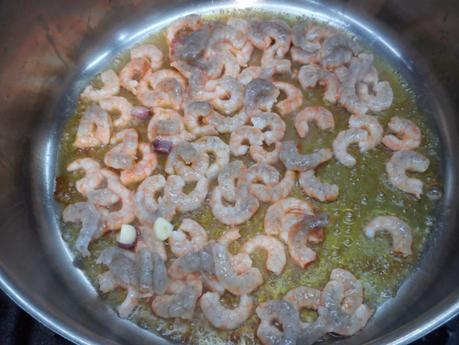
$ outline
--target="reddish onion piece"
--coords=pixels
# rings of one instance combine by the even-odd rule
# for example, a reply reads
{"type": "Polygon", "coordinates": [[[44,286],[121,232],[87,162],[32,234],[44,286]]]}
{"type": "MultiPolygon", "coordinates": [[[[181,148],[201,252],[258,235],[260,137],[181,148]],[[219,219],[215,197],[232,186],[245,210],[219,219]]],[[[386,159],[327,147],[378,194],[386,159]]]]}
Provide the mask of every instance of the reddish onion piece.
{"type": "Polygon", "coordinates": [[[150,110],[147,108],[143,106],[134,106],[131,111],[131,115],[136,118],[141,120],[145,120],[149,118],[150,114],[150,110]]]}
{"type": "Polygon", "coordinates": [[[159,139],[155,139],[153,142],[153,147],[156,152],[164,153],[169,154],[172,149],[173,144],[169,141],[159,139]]]}

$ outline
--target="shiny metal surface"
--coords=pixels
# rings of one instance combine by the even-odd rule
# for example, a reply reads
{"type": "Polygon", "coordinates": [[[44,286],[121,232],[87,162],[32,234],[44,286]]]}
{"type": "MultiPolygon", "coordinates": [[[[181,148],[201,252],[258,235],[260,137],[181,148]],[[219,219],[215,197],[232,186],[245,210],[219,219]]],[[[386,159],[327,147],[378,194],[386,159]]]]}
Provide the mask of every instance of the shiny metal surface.
{"type": "Polygon", "coordinates": [[[252,6],[291,13],[312,15],[354,32],[378,52],[383,54],[397,66],[400,72],[416,89],[420,105],[429,116],[430,123],[440,134],[442,144],[444,195],[437,217],[437,225],[420,266],[402,286],[397,296],[382,307],[364,330],[351,338],[337,338],[336,343],[404,344],[416,339],[449,319],[459,311],[459,241],[457,219],[459,184],[457,180],[459,164],[455,154],[458,148],[457,110],[459,105],[459,28],[456,24],[459,17],[459,5],[454,1],[368,1],[244,1],[113,1],[91,0],[69,1],[45,0],[39,2],[24,0],[19,2],[3,1],[0,5],[1,30],[0,79],[1,100],[0,149],[0,287],[23,308],[50,328],[78,344],[163,344],[167,342],[127,321],[120,319],[98,299],[97,294],[78,269],[73,266],[72,259],[59,234],[58,208],[53,199],[54,180],[58,137],[63,125],[72,112],[77,96],[86,82],[95,74],[103,70],[116,54],[183,14],[194,12],[207,12],[219,8],[248,7],[252,6]]]}

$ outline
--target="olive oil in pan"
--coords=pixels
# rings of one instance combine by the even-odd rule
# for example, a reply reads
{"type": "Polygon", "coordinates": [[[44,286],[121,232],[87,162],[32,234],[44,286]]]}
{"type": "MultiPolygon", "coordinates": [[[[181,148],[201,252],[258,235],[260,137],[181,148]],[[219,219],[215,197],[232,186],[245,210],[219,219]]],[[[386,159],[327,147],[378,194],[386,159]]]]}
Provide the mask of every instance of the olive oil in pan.
{"type": "MultiPolygon", "coordinates": [[[[400,285],[417,263],[433,226],[433,216],[442,186],[439,177],[439,140],[427,125],[425,118],[416,105],[416,97],[407,84],[383,58],[376,58],[376,64],[381,80],[390,81],[394,94],[394,102],[390,109],[379,114],[378,119],[384,129],[392,116],[402,116],[408,118],[418,125],[422,132],[422,145],[416,150],[430,159],[430,165],[428,171],[419,176],[424,183],[424,193],[419,201],[389,184],[385,166],[392,153],[382,145],[361,155],[353,145],[349,151],[358,159],[355,168],[347,168],[334,159],[327,162],[317,170],[318,177],[326,182],[337,184],[340,188],[338,200],[331,203],[319,203],[304,195],[297,182],[290,196],[311,201],[316,209],[328,213],[330,222],[325,231],[324,243],[310,246],[318,253],[318,259],[305,269],[298,268],[289,260],[281,276],[276,276],[267,272],[265,266],[266,253],[260,251],[254,252],[253,261],[263,274],[264,284],[253,293],[257,303],[281,298],[292,288],[303,285],[321,289],[327,283],[332,268],[343,268],[353,273],[363,284],[365,291],[365,303],[374,308],[395,294],[400,285]],[[377,215],[394,215],[408,223],[413,231],[412,255],[404,259],[391,254],[391,238],[384,234],[370,240],[363,235],[362,228],[377,215]]],[[[198,308],[192,321],[158,319],[152,312],[150,303],[146,300],[130,318],[138,325],[173,340],[196,344],[236,343],[247,344],[257,343],[254,332],[259,322],[255,314],[238,329],[233,331],[219,331],[209,325],[198,308]]],[[[79,121],[88,104],[80,100],[75,112],[68,122],[61,139],[58,176],[56,180],[55,199],[64,206],[84,199],[75,189],[75,182],[82,177],[82,173],[69,173],[64,169],[70,162],[78,158],[90,156],[102,163],[105,154],[112,146],[87,150],[75,149],[73,145],[79,121]]],[[[303,106],[324,106],[334,114],[336,125],[334,131],[321,131],[312,125],[305,139],[298,139],[291,116],[283,117],[288,126],[284,140],[295,139],[303,152],[310,152],[317,147],[330,148],[338,132],[347,128],[349,113],[341,107],[326,103],[322,100],[323,88],[316,88],[304,92],[303,106]]],[[[76,260],[77,266],[85,272],[92,283],[97,289],[97,277],[106,268],[94,263],[99,254],[105,247],[115,245],[115,234],[108,234],[90,244],[91,257],[76,260]]],[[[210,239],[216,239],[229,228],[215,219],[207,201],[201,208],[190,213],[177,215],[173,221],[176,228],[183,218],[192,218],[208,230],[210,239]]],[[[255,215],[248,221],[238,227],[242,238],[231,245],[230,251],[237,252],[245,240],[259,233],[263,233],[264,216],[268,205],[262,203],[255,215]]],[[[225,19],[230,16],[268,18],[280,17],[269,12],[251,11],[224,11],[211,19],[225,19]]],[[[164,69],[169,65],[165,32],[161,31],[146,40],[164,51],[164,69]]],[[[78,234],[79,227],[63,224],[62,235],[72,249],[78,234]]],[[[126,293],[123,289],[100,295],[108,303],[116,307],[122,302],[126,293]]],[[[112,67],[117,72],[130,58],[126,52],[116,59],[112,67]]],[[[148,122],[140,122],[134,126],[139,132],[141,141],[147,142],[146,129],[148,122]]],[[[239,299],[226,293],[223,300],[228,306],[237,305],[239,299]]],[[[126,91],[122,91],[122,95],[135,105],[139,104],[138,100],[126,91]]],[[[159,167],[154,173],[164,173],[165,155],[159,158],[159,167]]],[[[314,313],[302,313],[303,321],[314,320],[314,313]]],[[[285,17],[281,18],[292,24],[301,18],[285,17]]],[[[287,80],[300,88],[298,81],[282,77],[277,80],[287,80]]],[[[254,164],[247,157],[240,158],[247,164],[254,164]]],[[[275,166],[284,174],[281,163],[275,166]]],[[[293,64],[293,70],[297,71],[300,66],[293,64]]],[[[222,136],[223,140],[228,143],[228,136],[222,136]]]]}

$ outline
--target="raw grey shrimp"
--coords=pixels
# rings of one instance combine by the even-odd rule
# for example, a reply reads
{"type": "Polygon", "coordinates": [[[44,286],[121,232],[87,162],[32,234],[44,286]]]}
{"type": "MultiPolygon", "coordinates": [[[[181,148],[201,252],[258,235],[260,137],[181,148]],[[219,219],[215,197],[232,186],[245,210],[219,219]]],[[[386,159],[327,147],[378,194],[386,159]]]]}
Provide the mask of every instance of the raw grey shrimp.
{"type": "Polygon", "coordinates": [[[200,15],[195,14],[191,14],[184,17],[179,18],[170,25],[167,30],[166,36],[169,47],[172,47],[175,39],[177,39],[177,36],[180,32],[189,30],[191,31],[195,31],[199,29],[203,26],[203,21],[200,15]]]}
{"type": "Polygon", "coordinates": [[[353,56],[357,55],[359,51],[357,44],[350,38],[342,34],[338,33],[325,39],[320,51],[320,62],[323,67],[327,69],[333,69],[343,65],[347,63],[351,60],[353,56]]]}
{"type": "Polygon", "coordinates": [[[112,192],[118,195],[122,203],[121,208],[115,211],[111,211],[105,208],[100,208],[99,211],[102,215],[105,227],[109,230],[115,230],[120,229],[123,224],[129,224],[135,219],[134,204],[134,198],[133,193],[122,184],[118,176],[109,170],[103,169],[102,173],[106,180],[108,189],[112,192]]]}
{"type": "Polygon", "coordinates": [[[245,36],[243,31],[239,30],[237,26],[221,24],[222,25],[217,25],[217,27],[213,30],[209,40],[209,46],[212,47],[216,45],[225,44],[229,44],[236,49],[242,49],[247,40],[246,36],[245,36]]]}
{"type": "Polygon", "coordinates": [[[173,147],[168,156],[165,167],[166,173],[179,175],[187,182],[192,182],[197,181],[204,177],[209,167],[209,160],[207,155],[196,148],[196,145],[186,142],[181,142],[173,147]]]}
{"type": "Polygon", "coordinates": [[[200,299],[200,306],[207,320],[215,327],[219,329],[230,330],[238,328],[252,315],[254,302],[252,297],[245,295],[240,296],[239,305],[234,309],[227,308],[220,303],[220,294],[213,292],[206,292],[200,299]]]}
{"type": "Polygon", "coordinates": [[[225,116],[215,111],[211,115],[209,120],[209,124],[214,127],[215,127],[218,133],[230,133],[234,131],[238,128],[246,124],[249,118],[247,114],[244,110],[242,110],[235,114],[225,116]]]}
{"type": "Polygon", "coordinates": [[[214,241],[210,241],[203,249],[186,254],[176,259],[170,266],[168,270],[169,276],[174,279],[181,279],[185,278],[188,274],[193,273],[201,273],[201,275],[208,274],[215,274],[214,256],[213,251],[214,241]]]}
{"type": "Polygon", "coordinates": [[[280,238],[285,242],[287,242],[288,236],[288,232],[290,231],[290,227],[304,218],[304,215],[313,215],[313,207],[308,201],[296,199],[297,198],[288,197],[288,198],[279,200],[270,206],[267,210],[264,221],[264,230],[269,235],[280,235],[280,238]]]}
{"type": "Polygon", "coordinates": [[[138,134],[136,130],[132,128],[129,128],[117,133],[112,137],[111,141],[111,145],[118,144],[105,154],[104,159],[104,164],[115,169],[128,169],[132,167],[136,159],[138,143],[138,134]]]}
{"type": "Polygon", "coordinates": [[[168,220],[171,220],[177,210],[171,205],[170,205],[161,197],[158,194],[162,193],[166,185],[166,180],[163,176],[158,174],[146,178],[138,187],[134,197],[135,203],[135,213],[139,221],[144,225],[153,228],[155,222],[158,217],[162,217],[168,220]]]}
{"type": "Polygon", "coordinates": [[[247,184],[244,184],[237,189],[234,203],[231,205],[225,205],[225,203],[221,187],[218,186],[214,188],[211,199],[211,209],[214,216],[222,223],[228,225],[235,225],[242,224],[253,216],[258,209],[259,205],[258,199],[249,193],[247,184]]]}
{"type": "Polygon", "coordinates": [[[357,93],[359,97],[368,107],[371,111],[378,112],[388,109],[392,105],[393,99],[393,91],[388,81],[379,81],[373,84],[361,83],[358,84],[357,93]]]}
{"type": "Polygon", "coordinates": [[[149,140],[153,142],[156,139],[173,142],[171,143],[176,144],[182,141],[190,141],[194,139],[194,135],[188,132],[185,128],[183,117],[177,112],[171,109],[166,109],[156,107],[158,108],[154,108],[154,115],[149,122],[147,131],[149,140]]]}
{"type": "Polygon", "coordinates": [[[290,290],[283,298],[286,301],[290,302],[295,308],[299,312],[304,308],[313,310],[317,310],[319,306],[320,302],[321,291],[316,289],[305,286],[300,286],[290,290]]]}
{"type": "Polygon", "coordinates": [[[273,167],[267,164],[259,163],[251,166],[248,171],[247,178],[250,193],[257,197],[260,201],[267,202],[276,202],[287,197],[294,185],[295,181],[295,173],[292,171],[286,171],[284,178],[279,182],[280,177],[278,171],[273,167]]]}
{"type": "Polygon", "coordinates": [[[216,178],[222,169],[229,163],[230,155],[230,147],[217,136],[209,136],[207,137],[203,137],[194,142],[193,144],[197,149],[200,152],[213,156],[213,163],[209,165],[205,175],[208,179],[212,179],[216,178]]]}
{"type": "Polygon", "coordinates": [[[321,48],[321,44],[320,40],[322,37],[319,27],[310,23],[301,22],[294,25],[292,31],[292,42],[294,46],[299,48],[306,52],[311,53],[317,52],[321,48]]]}
{"type": "Polygon", "coordinates": [[[132,105],[128,100],[123,97],[117,96],[112,96],[103,99],[99,101],[99,105],[108,112],[117,112],[121,115],[117,119],[113,121],[114,126],[119,127],[123,127],[128,125],[132,118],[131,113],[132,109],[132,105]]]}
{"type": "Polygon", "coordinates": [[[185,79],[177,71],[170,69],[163,69],[152,73],[150,72],[145,75],[139,83],[137,91],[137,97],[142,104],[148,107],[170,107],[176,110],[182,109],[182,104],[184,100],[184,95],[186,87],[185,79]]]}
{"type": "Polygon", "coordinates": [[[219,174],[217,178],[221,193],[224,199],[230,202],[235,202],[236,198],[236,194],[238,186],[247,179],[248,181],[247,171],[248,173],[246,166],[242,162],[238,160],[234,160],[225,166],[219,174]]]}
{"type": "Polygon", "coordinates": [[[85,112],[84,112],[79,124],[75,142],[72,144],[78,148],[88,148],[102,145],[106,145],[109,143],[110,139],[112,123],[111,119],[107,112],[95,103],[91,103],[85,112]]]}
{"type": "Polygon", "coordinates": [[[145,246],[153,253],[157,253],[161,257],[163,261],[167,261],[167,254],[164,242],[157,237],[153,228],[153,226],[149,227],[150,226],[140,226],[139,229],[141,236],[144,247],[145,246]]]}
{"type": "Polygon", "coordinates": [[[332,154],[330,149],[319,149],[309,154],[300,154],[297,147],[296,143],[290,140],[282,142],[282,145],[279,157],[282,162],[288,170],[301,171],[305,171],[316,167],[332,158],[332,154]]]}
{"type": "Polygon", "coordinates": [[[184,122],[187,128],[193,135],[197,136],[204,136],[213,135],[217,134],[216,126],[213,125],[211,120],[214,113],[214,111],[208,102],[200,101],[194,101],[185,105],[184,112],[184,122]]]}
{"type": "Polygon", "coordinates": [[[203,249],[207,245],[208,239],[206,230],[198,223],[191,219],[185,218],[177,230],[173,231],[171,236],[169,239],[169,244],[170,248],[174,255],[178,257],[185,255],[191,252],[197,251],[203,249]]]}
{"type": "MultiPolygon", "coordinates": [[[[337,160],[342,164],[348,167],[353,167],[356,163],[356,159],[351,155],[347,152],[348,146],[354,143],[358,143],[361,153],[363,147],[361,143],[367,142],[368,138],[368,132],[362,129],[358,128],[351,128],[340,132],[333,142],[333,148],[334,154],[337,160]]],[[[368,144],[363,144],[364,145],[368,144]]]]}
{"type": "Polygon", "coordinates": [[[282,91],[286,94],[287,98],[283,100],[276,104],[276,107],[281,115],[286,115],[291,113],[299,109],[303,102],[303,96],[301,90],[289,83],[283,82],[273,82],[274,86],[282,91]]]}
{"type": "Polygon", "coordinates": [[[206,58],[212,62],[207,70],[207,77],[211,79],[221,79],[226,77],[237,78],[240,71],[240,67],[235,57],[229,52],[223,49],[215,51],[211,51],[206,58]]]}
{"type": "Polygon", "coordinates": [[[304,90],[315,87],[318,84],[325,87],[325,92],[323,96],[324,100],[334,104],[337,102],[340,96],[340,83],[338,79],[335,74],[328,71],[324,70],[319,67],[315,65],[305,65],[300,68],[298,75],[298,79],[301,85],[304,90]]]}
{"type": "Polygon", "coordinates": [[[151,69],[156,70],[160,68],[162,64],[163,60],[163,54],[160,49],[158,49],[155,45],[151,44],[144,44],[134,48],[130,51],[131,60],[138,59],[146,59],[149,63],[151,69]]]}
{"type": "Polygon", "coordinates": [[[258,129],[262,131],[264,136],[263,141],[269,145],[280,141],[283,139],[286,129],[286,125],[280,116],[275,113],[269,112],[260,112],[251,116],[250,120],[253,126],[258,129]]]}
{"type": "Polygon", "coordinates": [[[253,267],[245,273],[239,275],[235,273],[231,265],[231,262],[226,247],[221,244],[217,243],[213,247],[213,253],[215,269],[215,273],[221,284],[224,288],[233,294],[239,296],[248,294],[254,290],[263,283],[262,275],[258,269],[253,267]]]}
{"type": "Polygon", "coordinates": [[[245,242],[242,248],[243,251],[251,255],[256,249],[260,248],[265,250],[267,254],[266,267],[267,269],[277,275],[281,274],[285,266],[287,260],[284,245],[280,241],[273,237],[265,235],[257,235],[245,242]]]}
{"type": "Polygon", "coordinates": [[[238,156],[245,155],[249,150],[250,146],[262,146],[264,137],[262,131],[254,127],[248,126],[241,126],[233,132],[231,134],[229,145],[231,152],[234,156],[238,156]],[[245,144],[248,143],[249,145],[245,144]]]}
{"type": "Polygon", "coordinates": [[[290,255],[293,261],[300,267],[304,268],[312,262],[316,260],[317,256],[313,250],[307,246],[308,240],[308,235],[311,230],[320,229],[324,228],[328,223],[328,217],[325,215],[310,215],[306,214],[301,221],[292,226],[288,233],[288,239],[287,243],[290,255]]]}
{"type": "Polygon", "coordinates": [[[282,300],[272,300],[259,304],[256,309],[256,313],[261,320],[256,333],[262,344],[267,345],[291,345],[296,344],[300,329],[299,330],[300,323],[299,314],[290,302],[282,300]],[[280,324],[281,328],[276,327],[276,323],[280,324]]]}
{"type": "Polygon", "coordinates": [[[116,194],[107,188],[101,188],[103,189],[98,189],[90,191],[87,195],[88,201],[92,204],[97,207],[99,206],[104,207],[109,207],[115,204],[119,201],[120,201],[120,197],[116,194]]]}
{"type": "Polygon", "coordinates": [[[95,207],[91,203],[85,202],[79,202],[68,206],[64,209],[62,217],[64,222],[81,223],[81,227],[75,245],[75,249],[84,256],[89,256],[90,254],[88,247],[91,240],[99,237],[102,233],[101,229],[102,225],[102,221],[101,216],[95,207]]]}
{"type": "Polygon", "coordinates": [[[148,61],[142,58],[135,59],[131,59],[131,61],[126,64],[120,72],[119,75],[120,84],[121,86],[135,95],[137,94],[137,90],[140,80],[150,71],[150,67],[148,61]]]}
{"type": "Polygon", "coordinates": [[[146,177],[150,176],[157,166],[158,162],[157,157],[150,144],[140,143],[139,145],[139,149],[142,154],[142,159],[130,168],[129,168],[120,172],[120,178],[121,182],[125,185],[139,182],[143,181],[146,177]]]}
{"type": "Polygon", "coordinates": [[[333,269],[330,275],[330,280],[338,281],[344,286],[345,295],[341,304],[342,309],[348,314],[354,313],[359,306],[363,304],[363,288],[361,283],[351,272],[339,268],[335,268],[337,269],[333,269]]]}
{"type": "Polygon", "coordinates": [[[392,117],[388,124],[389,132],[395,134],[390,134],[383,136],[382,143],[393,151],[412,150],[418,147],[421,143],[421,132],[418,126],[410,120],[398,117],[392,117]]]}
{"type": "Polygon", "coordinates": [[[265,79],[257,78],[249,82],[246,86],[244,96],[244,103],[247,111],[250,115],[257,111],[261,111],[270,112],[279,95],[280,95],[280,91],[275,87],[273,83],[265,79]]]}
{"type": "Polygon", "coordinates": [[[179,318],[188,320],[192,319],[197,301],[202,293],[202,283],[200,278],[193,275],[187,277],[186,283],[181,291],[171,295],[156,296],[152,303],[152,311],[158,316],[164,318],[179,318]]]}
{"type": "Polygon", "coordinates": [[[169,281],[165,262],[159,254],[151,251],[140,240],[135,248],[136,254],[136,264],[135,266],[137,283],[139,291],[143,293],[157,294],[160,295],[166,292],[169,281]]]}
{"type": "Polygon", "coordinates": [[[368,133],[367,139],[359,141],[359,146],[360,152],[365,152],[376,147],[381,142],[383,135],[383,129],[379,122],[375,116],[367,115],[361,115],[357,116],[353,114],[349,119],[349,128],[358,128],[366,130],[368,133]]]}
{"type": "Polygon", "coordinates": [[[309,131],[309,122],[314,121],[318,128],[322,130],[334,129],[335,123],[333,115],[330,111],[323,107],[319,106],[308,106],[302,110],[295,116],[294,125],[298,134],[303,139],[309,131]]]}
{"type": "Polygon", "coordinates": [[[206,83],[206,95],[198,97],[201,100],[209,101],[216,110],[226,114],[231,114],[236,112],[242,107],[244,99],[243,98],[243,87],[241,83],[232,77],[226,77],[216,80],[211,80],[206,83]]]}
{"type": "Polygon", "coordinates": [[[104,177],[101,173],[101,167],[99,163],[93,159],[89,158],[82,158],[74,161],[67,166],[67,171],[71,172],[79,170],[84,170],[85,176],[76,182],[76,188],[83,196],[87,196],[88,192],[92,191],[98,188],[102,185],[104,181],[104,177]]]}
{"type": "Polygon", "coordinates": [[[386,231],[392,236],[392,247],[394,252],[401,254],[404,256],[408,256],[412,254],[411,246],[412,242],[412,231],[409,225],[403,221],[396,217],[392,216],[378,216],[373,219],[365,226],[363,230],[365,234],[368,238],[374,238],[377,232],[386,231]]]}
{"type": "Polygon", "coordinates": [[[392,156],[390,160],[386,163],[386,172],[388,173],[390,182],[399,189],[407,193],[413,194],[415,197],[420,198],[423,187],[423,182],[420,180],[415,178],[411,178],[406,175],[406,171],[425,172],[428,168],[430,163],[428,158],[419,153],[412,151],[397,151],[392,156]]]}
{"type": "Polygon", "coordinates": [[[99,101],[105,98],[118,94],[120,89],[120,84],[118,76],[114,71],[110,69],[100,74],[100,79],[103,83],[103,87],[99,89],[94,88],[92,85],[87,86],[81,95],[81,98],[86,99],[92,101],[99,101]]]}
{"type": "Polygon", "coordinates": [[[164,191],[164,197],[170,204],[175,206],[177,211],[183,213],[192,211],[200,207],[204,201],[207,195],[208,191],[208,181],[206,177],[202,177],[197,181],[195,186],[193,190],[188,193],[184,193],[183,190],[185,186],[185,182],[182,177],[175,175],[170,175],[167,179],[166,185],[164,191]]]}
{"type": "Polygon", "coordinates": [[[322,182],[315,176],[314,170],[309,170],[301,173],[299,179],[299,183],[304,192],[309,196],[319,201],[324,202],[331,202],[336,200],[338,196],[339,190],[338,186],[334,184],[330,184],[322,182]]]}

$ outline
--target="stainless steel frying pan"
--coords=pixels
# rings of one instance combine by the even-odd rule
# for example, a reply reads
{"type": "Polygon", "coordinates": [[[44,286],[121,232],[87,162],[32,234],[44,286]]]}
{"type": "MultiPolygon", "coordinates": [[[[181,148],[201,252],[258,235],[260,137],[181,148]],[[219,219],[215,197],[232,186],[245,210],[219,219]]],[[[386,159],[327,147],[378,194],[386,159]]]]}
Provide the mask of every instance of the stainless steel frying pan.
{"type": "Polygon", "coordinates": [[[193,12],[206,12],[221,8],[245,7],[249,6],[312,16],[331,21],[357,34],[378,53],[386,56],[415,88],[419,98],[419,105],[429,116],[430,125],[440,134],[444,195],[436,219],[436,227],[418,269],[406,280],[396,297],[381,307],[366,328],[354,337],[336,339],[337,343],[401,344],[410,342],[445,322],[459,311],[459,241],[456,213],[458,209],[459,175],[456,153],[459,147],[455,105],[459,106],[459,4],[455,0],[417,1],[353,0],[328,2],[290,0],[276,1],[253,0],[215,1],[71,0],[13,1],[5,0],[0,3],[0,115],[0,286],[16,303],[53,330],[78,344],[163,344],[167,342],[127,321],[119,319],[111,309],[103,304],[82,273],[76,269],[59,233],[58,211],[53,196],[58,137],[63,125],[72,112],[78,95],[85,83],[108,65],[113,56],[181,15],[193,12]]]}

